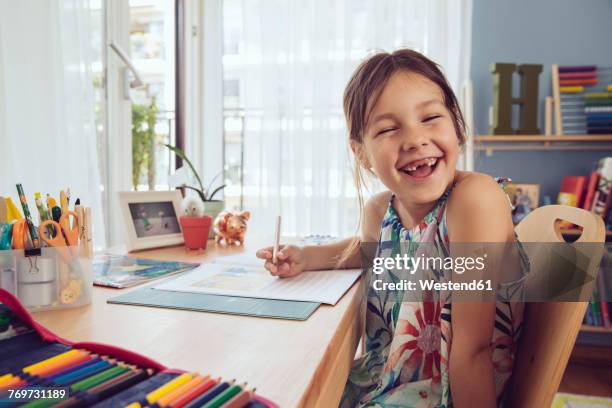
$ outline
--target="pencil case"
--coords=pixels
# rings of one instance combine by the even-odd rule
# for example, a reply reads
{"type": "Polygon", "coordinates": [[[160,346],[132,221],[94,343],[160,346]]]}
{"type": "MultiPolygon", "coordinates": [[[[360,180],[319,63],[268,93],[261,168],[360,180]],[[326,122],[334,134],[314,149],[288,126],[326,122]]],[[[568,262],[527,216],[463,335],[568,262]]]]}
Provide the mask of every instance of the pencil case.
{"type": "Polygon", "coordinates": [[[83,306],[91,303],[93,279],[92,260],[79,254],[79,247],[48,247],[25,250],[8,250],[0,251],[0,288],[9,292],[18,298],[23,306],[32,311],[38,311],[69,308],[83,306]]]}
{"type": "MultiPolygon", "coordinates": [[[[2,379],[8,377],[21,379],[28,383],[20,387],[50,389],[60,387],[69,387],[72,405],[68,405],[66,401],[40,401],[36,406],[41,407],[52,406],[61,402],[67,406],[94,406],[100,408],[124,406],[139,401],[145,401],[146,395],[172,380],[187,372],[183,370],[171,369],[151,359],[134,352],[110,345],[90,342],[72,342],[56,335],[36,322],[18,299],[6,290],[0,288],[0,406],[21,406],[7,398],[8,389],[2,387],[2,379]],[[45,374],[24,372],[24,368],[45,360],[70,352],[82,352],[90,353],[95,357],[122,367],[129,367],[136,373],[122,382],[95,392],[96,387],[85,389],[79,388],[78,384],[88,380],[78,377],[78,369],[68,374],[57,372],[45,374]]],[[[254,408],[279,408],[276,404],[254,393],[250,401],[245,407],[254,408]]],[[[96,364],[103,365],[98,361],[84,359],[82,363],[75,359],[75,364],[82,364],[85,370],[93,370],[96,364]]],[[[93,372],[93,376],[101,376],[109,371],[93,372]]],[[[108,370],[108,365],[99,369],[108,370]]]]}

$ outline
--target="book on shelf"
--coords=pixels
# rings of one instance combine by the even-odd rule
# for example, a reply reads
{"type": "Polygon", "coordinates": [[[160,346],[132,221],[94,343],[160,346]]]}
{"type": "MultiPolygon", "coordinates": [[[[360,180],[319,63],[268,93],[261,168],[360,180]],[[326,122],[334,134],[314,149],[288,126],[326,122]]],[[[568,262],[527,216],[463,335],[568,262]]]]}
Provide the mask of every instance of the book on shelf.
{"type": "Polygon", "coordinates": [[[608,208],[610,204],[610,191],[612,183],[612,157],[606,157],[598,160],[597,170],[596,170],[599,175],[598,185],[593,197],[593,203],[590,211],[604,218],[604,223],[608,212],[608,208]]]}
{"type": "Polygon", "coordinates": [[[612,308],[612,253],[609,247],[604,253],[600,267],[593,290],[592,296],[587,308],[584,318],[583,323],[590,326],[611,327],[612,323],[610,316],[610,312],[612,308]]]}
{"type": "Polygon", "coordinates": [[[588,210],[589,212],[592,207],[592,204],[595,191],[596,191],[599,179],[599,173],[596,171],[592,171],[590,175],[589,174],[589,179],[587,185],[584,199],[583,203],[582,208],[588,210]]]}
{"type": "MultiPolygon", "coordinates": [[[[557,200],[557,204],[573,206],[590,211],[601,217],[605,223],[612,223],[612,217],[610,217],[610,212],[612,205],[612,157],[604,157],[597,161],[595,170],[591,172],[589,176],[576,175],[564,176],[561,183],[559,193],[557,200]]],[[[562,228],[570,228],[572,224],[564,223],[562,228]]]]}

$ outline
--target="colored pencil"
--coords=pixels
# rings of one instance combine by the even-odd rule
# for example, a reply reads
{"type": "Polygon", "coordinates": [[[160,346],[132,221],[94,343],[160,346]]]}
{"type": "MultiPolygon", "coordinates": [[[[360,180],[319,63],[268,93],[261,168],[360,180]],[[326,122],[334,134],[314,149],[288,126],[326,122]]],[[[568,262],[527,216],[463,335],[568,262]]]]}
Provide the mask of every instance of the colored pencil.
{"type": "Polygon", "coordinates": [[[59,385],[69,385],[91,377],[103,371],[107,370],[113,366],[110,362],[103,360],[96,363],[67,374],[64,376],[55,379],[54,382],[59,385]]]}
{"type": "Polygon", "coordinates": [[[224,408],[243,408],[247,406],[252,399],[255,389],[251,391],[243,390],[243,391],[231,399],[221,407],[224,408]]]}
{"type": "Polygon", "coordinates": [[[88,393],[99,394],[96,396],[98,400],[102,400],[118,393],[144,380],[150,376],[147,370],[137,369],[128,376],[122,376],[121,380],[116,379],[88,390],[88,393]]]}
{"type": "Polygon", "coordinates": [[[187,373],[184,373],[165,384],[148,394],[145,398],[149,404],[155,403],[161,398],[171,392],[177,388],[190,381],[196,373],[191,374],[187,373]]]}
{"type": "Polygon", "coordinates": [[[233,385],[214,398],[203,406],[203,408],[221,408],[221,406],[243,391],[243,387],[246,386],[246,382],[243,386],[239,385],[233,385]]]}
{"type": "Polygon", "coordinates": [[[23,372],[34,375],[41,369],[50,365],[67,357],[67,356],[71,356],[76,354],[80,354],[84,351],[76,349],[73,349],[66,352],[62,353],[28,366],[22,369],[23,372]]]}
{"type": "Polygon", "coordinates": [[[53,381],[58,378],[66,375],[81,369],[95,364],[101,360],[99,356],[90,356],[89,359],[81,363],[68,368],[64,370],[46,377],[44,378],[50,381],[53,381]]]}
{"type": "Polygon", "coordinates": [[[13,374],[9,373],[1,376],[0,377],[0,387],[2,387],[5,383],[6,382],[11,380],[15,377],[13,374]]]}
{"type": "Polygon", "coordinates": [[[167,407],[171,405],[171,403],[186,392],[202,383],[209,378],[208,376],[204,377],[199,375],[196,375],[188,382],[182,385],[160,398],[156,403],[159,407],[167,407]]]}
{"type": "Polygon", "coordinates": [[[76,391],[81,391],[86,390],[124,373],[130,370],[131,368],[119,365],[101,372],[91,377],[89,377],[70,386],[71,390],[76,391]]]}
{"type": "Polygon", "coordinates": [[[84,353],[79,355],[70,356],[62,360],[56,362],[48,366],[37,371],[36,375],[41,377],[45,377],[53,375],[62,371],[66,369],[82,363],[90,359],[91,355],[88,353],[84,353]]]}
{"type": "Polygon", "coordinates": [[[209,379],[203,382],[203,383],[188,391],[177,399],[171,402],[171,408],[182,408],[190,402],[218,384],[221,379],[219,378],[217,379],[209,379]]]}
{"type": "Polygon", "coordinates": [[[53,408],[82,407],[90,406],[97,402],[123,390],[147,378],[147,376],[144,370],[139,369],[135,371],[129,371],[87,390],[85,396],[73,397],[54,406],[53,408]]]}
{"type": "Polygon", "coordinates": [[[6,390],[15,388],[19,388],[23,386],[28,384],[27,381],[19,377],[12,377],[14,378],[3,386],[0,387],[0,393],[1,393],[6,390]]]}
{"type": "Polygon", "coordinates": [[[224,391],[228,388],[233,384],[234,380],[230,383],[226,382],[220,383],[215,386],[185,406],[184,408],[199,408],[213,399],[224,391]]]}

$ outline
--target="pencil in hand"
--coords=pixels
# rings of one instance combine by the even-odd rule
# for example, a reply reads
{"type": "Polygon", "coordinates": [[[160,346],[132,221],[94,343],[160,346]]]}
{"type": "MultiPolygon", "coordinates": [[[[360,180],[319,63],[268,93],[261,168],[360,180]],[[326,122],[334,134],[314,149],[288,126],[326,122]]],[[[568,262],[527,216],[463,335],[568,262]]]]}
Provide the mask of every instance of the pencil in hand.
{"type": "Polygon", "coordinates": [[[278,261],[277,256],[279,249],[280,238],[281,222],[281,216],[279,215],[276,220],[275,237],[272,256],[272,263],[276,265],[278,261]]]}

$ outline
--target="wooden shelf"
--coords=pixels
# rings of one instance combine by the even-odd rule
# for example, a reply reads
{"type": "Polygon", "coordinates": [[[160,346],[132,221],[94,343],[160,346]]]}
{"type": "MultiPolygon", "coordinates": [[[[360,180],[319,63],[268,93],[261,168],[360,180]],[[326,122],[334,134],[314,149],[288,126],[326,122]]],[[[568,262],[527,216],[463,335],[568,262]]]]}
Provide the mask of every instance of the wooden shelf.
{"type": "Polygon", "coordinates": [[[597,326],[583,325],[581,327],[581,331],[585,332],[602,333],[612,333],[612,327],[597,326]]]}
{"type": "Polygon", "coordinates": [[[483,150],[489,153],[496,150],[501,151],[525,151],[548,150],[565,150],[576,151],[599,150],[608,150],[612,151],[612,135],[564,135],[560,136],[534,135],[476,135],[474,138],[474,150],[483,150]]]}
{"type": "Polygon", "coordinates": [[[478,135],[473,137],[475,142],[607,142],[612,143],[612,135],[568,135],[556,136],[534,135],[478,135]]]}

